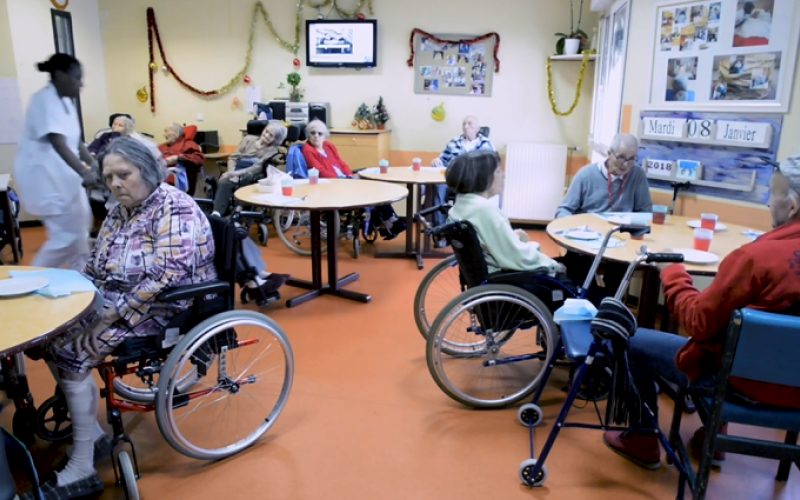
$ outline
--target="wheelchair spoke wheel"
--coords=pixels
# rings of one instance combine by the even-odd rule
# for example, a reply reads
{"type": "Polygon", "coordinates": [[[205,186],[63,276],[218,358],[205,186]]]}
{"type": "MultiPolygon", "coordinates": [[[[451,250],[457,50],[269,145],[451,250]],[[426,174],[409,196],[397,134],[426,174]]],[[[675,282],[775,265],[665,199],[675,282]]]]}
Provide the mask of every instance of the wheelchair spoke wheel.
{"type": "MultiPolygon", "coordinates": [[[[290,210],[275,210],[273,213],[273,222],[277,233],[282,242],[291,250],[300,255],[311,256],[311,243],[310,214],[308,211],[290,210]]],[[[323,220],[322,227],[322,242],[321,249],[323,253],[327,250],[327,246],[325,242],[327,226],[323,220]]]]}
{"type": "Polygon", "coordinates": [[[445,306],[463,291],[459,274],[459,269],[454,254],[437,263],[423,279],[417,290],[414,301],[414,318],[420,333],[426,340],[433,321],[445,306]]]}
{"type": "MultiPolygon", "coordinates": [[[[114,382],[114,393],[123,398],[134,403],[145,404],[152,404],[155,400],[155,395],[157,391],[157,386],[158,374],[154,374],[154,384],[151,386],[146,382],[134,374],[127,374],[123,376],[116,378],[114,382]]],[[[186,392],[194,385],[198,378],[196,369],[189,369],[187,372],[181,375],[177,383],[179,392],[186,392]]]]}
{"type": "Polygon", "coordinates": [[[168,358],[159,381],[156,399],[156,420],[163,435],[173,448],[191,458],[203,460],[216,460],[235,454],[252,445],[270,429],[284,408],[291,389],[294,370],[293,354],[286,335],[275,322],[263,315],[252,311],[228,311],[207,319],[187,333],[168,358]],[[175,381],[180,380],[181,375],[191,371],[193,366],[201,376],[188,392],[180,392],[175,381]]]}
{"type": "Polygon", "coordinates": [[[451,398],[464,405],[477,408],[498,408],[507,406],[527,397],[537,388],[552,352],[547,346],[553,346],[556,329],[550,312],[542,301],[525,290],[507,285],[486,285],[470,289],[454,298],[437,316],[431,328],[427,345],[427,361],[429,370],[437,385],[451,398]]]}

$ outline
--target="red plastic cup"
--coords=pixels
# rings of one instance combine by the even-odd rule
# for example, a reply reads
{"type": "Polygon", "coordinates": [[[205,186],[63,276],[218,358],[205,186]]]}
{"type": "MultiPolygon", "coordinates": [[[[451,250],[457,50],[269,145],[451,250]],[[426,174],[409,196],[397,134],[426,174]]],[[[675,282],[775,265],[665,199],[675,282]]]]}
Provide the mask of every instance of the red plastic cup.
{"type": "Polygon", "coordinates": [[[421,169],[421,159],[415,158],[412,162],[412,167],[413,171],[420,171],[421,169]]]}
{"type": "Polygon", "coordinates": [[[387,174],[388,172],[389,167],[387,166],[380,166],[380,173],[383,174],[387,174]]]}
{"type": "Polygon", "coordinates": [[[317,185],[318,183],[319,177],[317,176],[309,176],[309,185],[317,185]]]}
{"type": "Polygon", "coordinates": [[[292,196],[293,192],[293,186],[283,186],[282,188],[282,192],[283,196],[292,196]]]}
{"type": "Polygon", "coordinates": [[[703,213],[705,214],[701,214],[701,228],[706,229],[713,231],[716,229],[716,225],[718,220],[718,215],[714,214],[709,214],[703,213]]]}
{"type": "Polygon", "coordinates": [[[694,230],[694,249],[697,250],[707,252],[709,251],[712,239],[714,234],[713,230],[700,228],[694,230]]]}

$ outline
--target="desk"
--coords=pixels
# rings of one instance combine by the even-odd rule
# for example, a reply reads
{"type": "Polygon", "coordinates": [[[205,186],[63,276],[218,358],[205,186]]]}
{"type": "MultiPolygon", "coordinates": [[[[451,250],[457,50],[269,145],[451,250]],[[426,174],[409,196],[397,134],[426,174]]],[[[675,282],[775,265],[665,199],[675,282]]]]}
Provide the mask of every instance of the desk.
{"type": "MultiPolygon", "coordinates": [[[[651,233],[645,236],[643,240],[633,240],[626,234],[615,236],[623,240],[629,240],[625,246],[607,249],[604,254],[604,259],[628,264],[634,260],[641,245],[647,245],[650,251],[658,252],[666,249],[693,248],[693,229],[687,225],[687,221],[699,219],[689,217],[668,215],[664,225],[651,225],[651,233]]],[[[614,225],[593,214],[582,214],[555,220],[549,224],[546,229],[551,239],[561,246],[569,250],[593,256],[598,252],[586,247],[579,241],[569,239],[555,232],[585,225],[591,230],[605,234],[614,225]]],[[[689,273],[695,275],[715,276],[722,260],[735,250],[753,240],[741,233],[749,228],[724,221],[719,221],[727,226],[727,230],[716,232],[710,248],[720,259],[716,264],[708,265],[684,264],[689,273]]],[[[660,290],[660,279],[656,268],[646,265],[639,311],[639,327],[652,328],[655,322],[655,308],[660,290]]]]}
{"type": "MultiPolygon", "coordinates": [[[[96,298],[93,292],[74,293],[67,297],[52,299],[33,294],[16,298],[0,299],[0,317],[2,321],[0,332],[0,359],[2,373],[13,372],[13,377],[4,377],[7,381],[13,379],[13,385],[9,383],[3,387],[15,404],[17,412],[25,419],[35,419],[36,412],[25,375],[23,351],[40,344],[62,333],[88,315],[93,311],[96,298]]],[[[0,266],[0,279],[7,279],[11,270],[36,270],[37,268],[13,266],[0,266]]],[[[4,451],[0,456],[0,476],[11,477],[4,451]]],[[[0,446],[4,445],[0,436],[0,446]]]]}
{"type": "Polygon", "coordinates": [[[323,295],[332,295],[342,298],[367,303],[372,299],[369,295],[343,290],[343,286],[357,280],[360,275],[353,273],[342,278],[338,278],[338,230],[327,230],[328,285],[322,284],[321,214],[325,212],[331,214],[332,219],[338,220],[338,211],[354,209],[386,204],[401,200],[407,196],[406,189],[387,183],[365,180],[335,179],[314,186],[304,185],[295,186],[293,196],[307,199],[298,203],[284,204],[269,202],[259,197],[258,185],[252,185],[240,188],[233,194],[237,199],[246,204],[271,208],[297,210],[308,210],[310,214],[312,281],[290,279],[286,284],[311,291],[286,301],[287,307],[293,307],[323,295]]]}
{"type": "Polygon", "coordinates": [[[18,239],[20,236],[17,232],[16,224],[14,222],[14,218],[11,211],[11,201],[8,192],[11,179],[11,174],[0,174],[0,205],[4,214],[4,219],[2,223],[11,240],[9,244],[12,248],[12,252],[14,263],[19,263],[21,258],[21,245],[18,239]]]}
{"type": "Polygon", "coordinates": [[[405,184],[408,192],[406,200],[406,252],[396,252],[376,253],[375,258],[408,258],[416,260],[418,269],[424,268],[423,258],[446,258],[450,253],[431,251],[431,236],[425,235],[424,250],[422,246],[423,234],[421,222],[412,221],[415,214],[421,210],[421,191],[416,189],[419,186],[427,186],[426,205],[432,206],[433,200],[433,190],[439,185],[445,184],[444,169],[440,171],[423,170],[416,172],[408,167],[390,167],[386,174],[360,172],[359,177],[389,183],[405,184]],[[415,190],[417,195],[415,203],[415,190]],[[414,236],[416,232],[416,241],[414,236]]]}

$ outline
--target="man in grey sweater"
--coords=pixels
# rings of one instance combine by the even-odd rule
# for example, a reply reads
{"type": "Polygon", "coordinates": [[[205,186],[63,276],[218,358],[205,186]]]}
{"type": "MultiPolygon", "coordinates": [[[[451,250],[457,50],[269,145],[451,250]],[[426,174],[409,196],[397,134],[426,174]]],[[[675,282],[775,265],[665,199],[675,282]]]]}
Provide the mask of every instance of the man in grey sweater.
{"type": "Polygon", "coordinates": [[[612,141],[606,162],[588,165],[579,171],[573,180],[565,198],[557,210],[555,217],[556,219],[578,214],[605,212],[641,212],[648,213],[652,211],[652,202],[645,170],[635,165],[638,153],[638,140],[630,134],[617,134],[612,141]]]}

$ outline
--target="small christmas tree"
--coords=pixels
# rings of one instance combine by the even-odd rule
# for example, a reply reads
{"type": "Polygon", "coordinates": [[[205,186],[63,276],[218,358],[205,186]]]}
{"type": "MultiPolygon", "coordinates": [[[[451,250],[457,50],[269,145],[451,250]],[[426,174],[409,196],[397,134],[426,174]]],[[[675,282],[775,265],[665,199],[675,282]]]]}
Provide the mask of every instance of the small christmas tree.
{"type": "Polygon", "coordinates": [[[383,100],[381,95],[378,102],[373,109],[373,114],[374,120],[377,125],[378,129],[383,129],[390,118],[386,107],[383,100]]]}
{"type": "Polygon", "coordinates": [[[352,125],[360,129],[364,130],[373,128],[373,117],[372,113],[369,108],[365,103],[362,103],[356,111],[352,125]]]}

